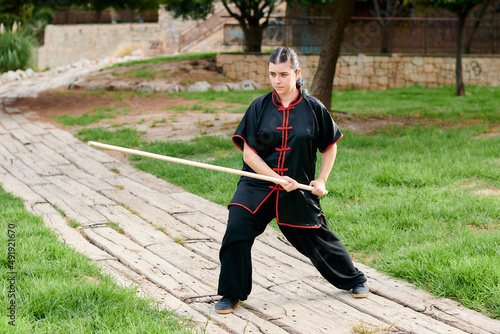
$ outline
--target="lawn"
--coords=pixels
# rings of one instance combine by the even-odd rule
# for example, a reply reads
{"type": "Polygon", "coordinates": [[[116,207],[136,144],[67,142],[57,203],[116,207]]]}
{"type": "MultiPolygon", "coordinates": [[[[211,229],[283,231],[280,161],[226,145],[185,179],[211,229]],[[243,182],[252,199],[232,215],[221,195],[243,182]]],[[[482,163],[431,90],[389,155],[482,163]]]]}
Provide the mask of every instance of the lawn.
{"type": "MultiPolygon", "coordinates": [[[[390,115],[415,119],[419,125],[387,126],[366,134],[357,134],[346,131],[339,144],[336,163],[327,184],[330,193],[322,199],[322,206],[332,230],[339,236],[355,259],[392,276],[402,278],[436,295],[457,300],[465,306],[482,312],[493,318],[500,319],[500,195],[484,195],[500,190],[500,89],[487,87],[467,87],[468,95],[461,97],[453,96],[453,87],[427,88],[417,86],[376,92],[347,90],[333,93],[333,109],[351,113],[361,117],[390,115]]],[[[217,172],[139,157],[131,157],[132,163],[138,168],[181,186],[186,190],[223,205],[229,202],[235,189],[238,177],[217,172]]],[[[234,168],[241,168],[241,153],[232,143],[230,137],[213,137],[203,136],[189,141],[141,142],[133,146],[142,150],[234,168]]],[[[101,129],[91,133],[81,132],[80,139],[101,141],[120,146],[131,146],[115,137],[113,131],[101,129]]],[[[194,96],[189,94],[189,99],[198,99],[200,103],[218,98],[210,92],[194,96]]],[[[246,103],[254,98],[254,93],[239,92],[237,102],[246,103]]]]}
{"type": "MultiPolygon", "coordinates": [[[[468,87],[466,97],[454,97],[451,87],[437,88],[410,87],[377,92],[347,90],[333,93],[333,108],[363,117],[391,115],[415,119],[417,125],[395,126],[389,125],[369,133],[360,134],[344,131],[344,138],[340,141],[336,163],[327,184],[329,194],[321,199],[322,206],[331,228],[346,245],[354,259],[395,277],[404,279],[436,295],[450,298],[496,319],[500,319],[500,149],[500,88],[468,87]]],[[[174,333],[191,332],[189,321],[172,316],[171,312],[159,310],[153,301],[136,297],[135,289],[119,287],[93,263],[61,242],[44,226],[41,219],[27,212],[21,201],[0,189],[0,243],[7,245],[14,229],[16,242],[16,330],[20,333],[69,333],[116,332],[128,327],[128,333],[174,333]]],[[[229,137],[200,136],[189,141],[165,141],[145,142],[143,134],[132,128],[110,129],[84,127],[77,136],[83,141],[92,140],[239,169],[242,156],[229,137]]],[[[140,169],[163,178],[213,202],[225,205],[230,201],[238,180],[238,176],[139,157],[131,157],[131,163],[140,169]]],[[[2,290],[0,320],[0,332],[14,332],[14,328],[8,324],[9,286],[9,271],[11,264],[6,253],[2,253],[0,264],[6,269],[0,273],[2,290]]],[[[238,92],[229,100],[222,100],[219,94],[208,92],[195,95],[183,93],[185,97],[203,106],[208,101],[248,104],[259,92],[238,92]]],[[[66,124],[88,124],[128,111],[97,109],[85,116],[59,119],[66,124]]]]}
{"type": "Polygon", "coordinates": [[[21,199],[14,197],[0,188],[0,243],[2,247],[0,262],[2,269],[0,273],[0,333],[7,333],[145,333],[193,333],[187,319],[180,319],[168,311],[159,309],[155,301],[136,296],[136,288],[127,288],[117,285],[113,278],[103,273],[98,265],[58,240],[56,235],[44,225],[42,218],[35,216],[27,211],[21,199]]]}

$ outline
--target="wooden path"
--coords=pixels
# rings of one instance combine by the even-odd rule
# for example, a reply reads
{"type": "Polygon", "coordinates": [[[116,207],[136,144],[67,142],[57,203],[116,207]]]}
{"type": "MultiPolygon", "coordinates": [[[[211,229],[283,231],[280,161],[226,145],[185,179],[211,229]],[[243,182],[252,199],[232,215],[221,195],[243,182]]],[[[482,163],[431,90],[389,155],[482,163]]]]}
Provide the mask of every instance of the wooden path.
{"type": "Polygon", "coordinates": [[[253,253],[254,265],[254,287],[250,298],[231,315],[217,315],[214,310],[219,269],[218,251],[225,229],[227,209],[191,194],[149,174],[141,172],[101,151],[80,142],[70,134],[46,123],[30,122],[20,111],[0,103],[0,180],[4,189],[24,199],[27,208],[44,219],[47,225],[59,235],[61,240],[100,264],[123,285],[140,285],[140,293],[151,296],[160,302],[163,307],[174,310],[176,314],[193,319],[195,327],[208,333],[353,333],[356,326],[388,333],[500,333],[500,321],[493,320],[447,299],[437,298],[404,282],[392,279],[360,264],[355,264],[367,275],[371,294],[369,298],[357,300],[351,297],[350,293],[336,289],[321,278],[312,265],[271,228],[255,242],[253,253]],[[81,224],[78,228],[69,227],[68,220],[81,224]]]}

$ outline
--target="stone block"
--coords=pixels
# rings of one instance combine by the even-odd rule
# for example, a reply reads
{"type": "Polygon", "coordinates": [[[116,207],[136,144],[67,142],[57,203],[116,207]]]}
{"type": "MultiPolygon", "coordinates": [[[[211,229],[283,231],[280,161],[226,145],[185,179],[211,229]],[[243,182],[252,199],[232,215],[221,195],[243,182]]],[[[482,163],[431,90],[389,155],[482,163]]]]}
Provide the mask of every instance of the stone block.
{"type": "Polygon", "coordinates": [[[416,56],[418,57],[413,57],[412,62],[414,65],[419,66],[423,66],[424,64],[424,58],[422,57],[416,56]]]}
{"type": "Polygon", "coordinates": [[[423,68],[424,73],[430,73],[434,72],[434,65],[432,64],[428,64],[426,63],[423,68]]]}

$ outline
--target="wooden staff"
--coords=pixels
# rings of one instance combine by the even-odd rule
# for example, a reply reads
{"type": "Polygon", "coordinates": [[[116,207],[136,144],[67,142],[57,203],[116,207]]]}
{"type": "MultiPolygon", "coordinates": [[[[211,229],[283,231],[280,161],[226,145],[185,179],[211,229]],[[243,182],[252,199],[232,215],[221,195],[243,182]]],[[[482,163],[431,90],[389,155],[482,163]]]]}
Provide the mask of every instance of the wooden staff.
{"type": "MultiPolygon", "coordinates": [[[[124,153],[138,155],[155,159],[167,161],[191,166],[214,170],[249,177],[267,181],[286,186],[289,182],[285,180],[273,177],[240,170],[197,162],[178,158],[161,155],[143,151],[137,150],[91,141],[87,142],[91,146],[118,151],[124,153]]],[[[315,188],[311,186],[302,184],[299,183],[298,188],[305,190],[311,191],[315,188]]]]}

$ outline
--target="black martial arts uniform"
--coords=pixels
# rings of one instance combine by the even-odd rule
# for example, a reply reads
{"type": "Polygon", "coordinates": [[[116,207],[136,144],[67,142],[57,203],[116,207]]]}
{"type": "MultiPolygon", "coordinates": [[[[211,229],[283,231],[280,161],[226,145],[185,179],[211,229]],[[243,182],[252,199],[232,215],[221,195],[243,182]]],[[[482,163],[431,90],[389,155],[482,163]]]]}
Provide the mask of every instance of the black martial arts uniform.
{"type": "MultiPolygon", "coordinates": [[[[332,284],[338,288],[348,290],[360,283],[367,282],[364,274],[355,268],[349,255],[339,239],[329,230],[320,206],[319,197],[308,191],[299,189],[287,193],[281,186],[270,182],[242,176],[229,207],[228,226],[222,242],[220,253],[221,267],[218,290],[219,295],[227,296],[235,299],[246,300],[251,291],[252,281],[251,248],[255,238],[263,232],[270,221],[275,217],[282,232],[289,242],[300,252],[309,258],[321,274],[332,284]]],[[[325,151],[337,142],[343,136],[322,103],[314,97],[306,95],[300,88],[298,96],[285,108],[274,91],[258,98],[250,105],[233,137],[234,142],[242,151],[245,143],[279,175],[288,176],[302,184],[308,184],[315,179],[316,153],[325,151]]],[[[254,172],[245,162],[242,170],[254,172]]]]}

